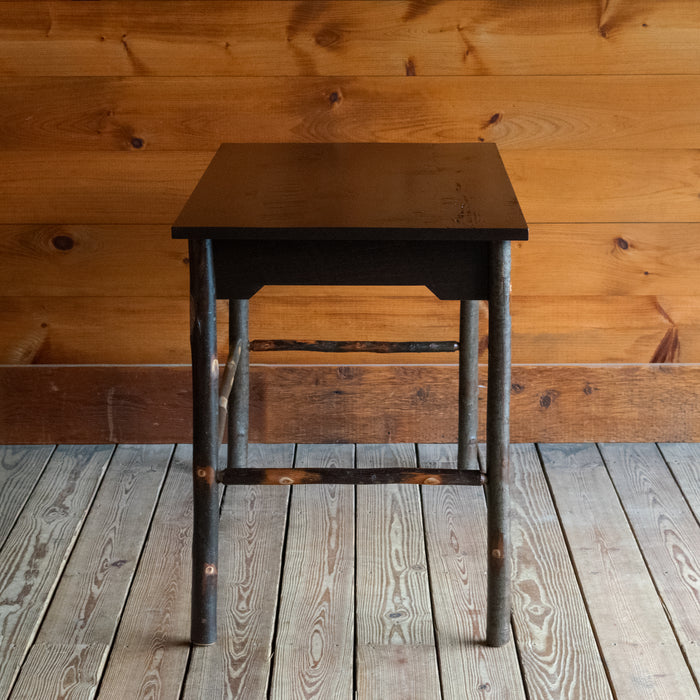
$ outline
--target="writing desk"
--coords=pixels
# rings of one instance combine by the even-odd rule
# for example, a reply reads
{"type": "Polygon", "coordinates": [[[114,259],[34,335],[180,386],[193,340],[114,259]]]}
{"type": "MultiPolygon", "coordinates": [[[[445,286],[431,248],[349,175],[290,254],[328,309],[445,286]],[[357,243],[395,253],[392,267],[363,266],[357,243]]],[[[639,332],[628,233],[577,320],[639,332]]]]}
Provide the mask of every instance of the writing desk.
{"type": "Polygon", "coordinates": [[[495,144],[225,144],[220,147],[173,226],[172,236],[189,240],[193,385],[193,457],[194,507],[192,615],[192,642],[205,645],[216,641],[216,596],[218,561],[218,483],[235,484],[373,483],[486,484],[488,500],[488,578],[487,643],[501,646],[509,637],[510,587],[509,497],[510,295],[510,240],[527,240],[528,229],[495,144]],[[369,351],[388,352],[457,350],[459,354],[459,425],[458,470],[319,470],[248,469],[249,350],[369,351]],[[440,299],[460,300],[460,338],[455,343],[414,343],[253,340],[248,339],[248,300],[264,285],[425,285],[440,299]],[[477,467],[478,303],[482,298],[489,302],[487,425],[487,461],[485,475],[477,467]],[[230,354],[221,397],[216,337],[216,298],[230,299],[230,354]],[[218,449],[226,409],[228,429],[227,467],[218,467],[218,449]]]}

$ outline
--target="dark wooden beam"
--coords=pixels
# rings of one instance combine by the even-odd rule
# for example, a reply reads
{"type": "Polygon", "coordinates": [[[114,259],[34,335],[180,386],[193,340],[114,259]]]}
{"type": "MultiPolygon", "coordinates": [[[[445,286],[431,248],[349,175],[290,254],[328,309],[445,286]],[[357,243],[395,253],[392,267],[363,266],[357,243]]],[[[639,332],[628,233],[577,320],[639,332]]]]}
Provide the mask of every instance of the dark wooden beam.
{"type": "MultiPolygon", "coordinates": [[[[457,365],[269,366],[251,366],[251,442],[457,442],[457,365]]],[[[158,443],[191,441],[191,381],[189,365],[52,366],[0,366],[0,443],[158,443]]],[[[511,387],[511,433],[513,442],[661,441],[700,442],[700,365],[663,364],[659,365],[513,365],[511,387]]],[[[484,439],[485,390],[480,390],[480,440],[484,439]]],[[[480,367],[480,385],[486,385],[485,366],[480,367]]]]}

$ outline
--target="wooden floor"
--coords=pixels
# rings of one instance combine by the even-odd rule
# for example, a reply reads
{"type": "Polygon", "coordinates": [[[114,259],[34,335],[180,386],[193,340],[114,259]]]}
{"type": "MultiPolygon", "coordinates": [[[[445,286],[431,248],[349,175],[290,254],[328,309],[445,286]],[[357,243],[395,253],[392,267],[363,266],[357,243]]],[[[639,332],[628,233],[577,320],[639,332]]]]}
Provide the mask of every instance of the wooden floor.
{"type": "MultiPolygon", "coordinates": [[[[700,445],[527,445],[513,446],[513,507],[514,577],[512,625],[514,641],[499,650],[485,647],[485,501],[482,487],[396,486],[229,487],[222,497],[219,591],[219,644],[193,648],[188,644],[191,523],[189,445],[0,447],[0,696],[26,700],[60,698],[310,698],[348,700],[503,698],[665,698],[680,700],[698,697],[700,666],[700,445]]],[[[251,447],[251,466],[451,466],[455,461],[454,446],[414,445],[256,445],[251,447]]]]}

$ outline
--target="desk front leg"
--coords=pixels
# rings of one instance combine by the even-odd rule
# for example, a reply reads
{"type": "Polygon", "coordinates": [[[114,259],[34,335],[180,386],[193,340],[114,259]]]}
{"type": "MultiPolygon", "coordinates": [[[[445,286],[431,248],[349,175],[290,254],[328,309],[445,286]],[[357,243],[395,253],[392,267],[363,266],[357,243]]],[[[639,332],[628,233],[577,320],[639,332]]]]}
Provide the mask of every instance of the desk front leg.
{"type": "Polygon", "coordinates": [[[216,297],[211,240],[189,240],[191,317],[190,339],[191,343],[193,390],[193,514],[191,639],[194,644],[206,645],[216,642],[216,610],[218,563],[219,498],[216,477],[218,453],[218,393],[219,371],[216,337],[216,297]]]}
{"type": "Polygon", "coordinates": [[[511,580],[510,506],[509,493],[510,468],[509,453],[509,418],[511,379],[511,361],[510,276],[511,260],[510,241],[491,242],[489,280],[489,340],[487,414],[487,496],[488,518],[488,576],[487,641],[490,646],[501,646],[510,639],[510,592],[511,580]]]}

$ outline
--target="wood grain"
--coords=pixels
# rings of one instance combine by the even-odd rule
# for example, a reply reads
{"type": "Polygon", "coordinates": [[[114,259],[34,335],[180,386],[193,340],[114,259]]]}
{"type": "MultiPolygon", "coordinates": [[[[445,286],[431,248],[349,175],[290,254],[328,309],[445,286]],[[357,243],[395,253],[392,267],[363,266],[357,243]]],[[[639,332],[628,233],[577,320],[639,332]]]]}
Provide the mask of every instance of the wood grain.
{"type": "Polygon", "coordinates": [[[128,697],[173,698],[180,694],[189,655],[192,508],[191,501],[191,446],[179,445],[176,451],[163,487],[139,567],[134,580],[100,687],[100,697],[120,699],[128,697]]]}
{"type": "MultiPolygon", "coordinates": [[[[252,366],[251,440],[262,442],[288,442],[295,439],[310,442],[456,442],[457,366],[337,366],[278,367],[252,366]]],[[[0,442],[45,444],[53,442],[172,442],[191,439],[191,378],[188,366],[0,366],[0,442]]],[[[641,441],[650,440],[700,441],[699,401],[700,369],[697,365],[519,365],[513,366],[511,402],[511,433],[513,442],[584,440],[641,441]]]]}
{"type": "Polygon", "coordinates": [[[2,549],[0,561],[0,636],[3,641],[0,651],[0,695],[6,697],[41,623],[43,616],[82,526],[86,515],[113,451],[112,446],[61,446],[56,450],[2,549]]]}
{"type": "Polygon", "coordinates": [[[651,149],[619,150],[539,150],[535,152],[516,150],[503,152],[503,159],[528,222],[694,222],[700,220],[700,200],[696,186],[698,169],[700,165],[700,151],[680,149],[662,152],[651,149]],[[531,160],[535,154],[537,162],[531,160]]]}
{"type": "Polygon", "coordinates": [[[513,618],[522,667],[529,697],[546,698],[582,697],[612,699],[611,692],[576,577],[542,468],[534,444],[511,445],[511,482],[513,565],[513,618]]]}
{"type": "Polygon", "coordinates": [[[94,697],[118,623],[172,452],[172,446],[119,446],[93,503],[83,529],[66,568],[38,635],[23,666],[12,693],[19,698],[90,698],[94,697]]]}
{"type": "Polygon", "coordinates": [[[5,71],[15,75],[354,75],[435,75],[666,74],[697,73],[700,14],[693,0],[638,1],[633,6],[610,4],[603,9],[585,0],[571,0],[564,6],[555,0],[532,4],[509,0],[495,6],[487,0],[407,4],[402,1],[365,2],[358,0],[299,6],[289,2],[133,1],[80,4],[59,2],[0,2],[0,43],[5,71]]]}
{"type": "MultiPolygon", "coordinates": [[[[284,568],[280,597],[275,656],[270,694],[271,698],[282,700],[293,698],[334,698],[350,700],[353,692],[352,663],[353,656],[354,528],[353,486],[318,485],[292,490],[284,568]]],[[[353,462],[354,451],[352,446],[312,445],[298,445],[295,465],[302,467],[318,466],[351,467],[353,462]]]]}
{"type": "MultiPolygon", "coordinates": [[[[187,296],[181,292],[177,298],[151,297],[6,297],[0,307],[0,361],[9,364],[148,364],[190,363],[187,296]]],[[[512,299],[514,363],[700,363],[700,296],[517,296],[512,299]]],[[[459,303],[440,301],[424,288],[283,287],[265,289],[251,301],[250,335],[252,339],[290,338],[300,340],[416,341],[455,341],[458,337],[459,303]]],[[[386,364],[442,364],[455,362],[455,353],[395,353],[390,356],[373,353],[323,353],[286,351],[251,353],[252,362],[268,364],[386,364]]],[[[228,353],[226,327],[228,313],[225,301],[219,303],[219,362],[224,365],[228,353]]],[[[481,303],[480,361],[486,362],[488,305],[481,303]]]]}
{"type": "MultiPolygon", "coordinates": [[[[185,700],[198,700],[202,698],[261,698],[266,696],[273,653],[273,640],[289,494],[289,487],[268,488],[254,487],[230,487],[226,490],[221,514],[218,591],[218,640],[216,646],[193,646],[184,695],[185,700]]],[[[252,444],[249,448],[249,467],[291,468],[295,449],[291,444],[269,445],[252,444]]]]}
{"type": "Polygon", "coordinates": [[[171,224],[209,162],[213,153],[200,152],[182,153],[105,153],[89,155],[85,152],[0,153],[0,196],[4,202],[0,217],[0,223],[35,223],[120,224],[129,223],[144,224],[162,223],[171,224]]]}
{"type": "Polygon", "coordinates": [[[630,295],[685,295],[691,289],[700,288],[700,225],[696,224],[622,224],[542,224],[531,226],[529,241],[512,243],[512,281],[514,294],[526,296],[557,296],[602,295],[614,297],[630,295]]]}
{"type": "Polygon", "coordinates": [[[11,698],[46,698],[78,700],[92,700],[95,696],[95,691],[99,684],[99,673],[109,653],[109,646],[101,643],[93,644],[34,644],[23,667],[22,677],[14,687],[11,698]],[[31,669],[32,679],[28,682],[24,669],[31,669]],[[40,659],[40,666],[37,666],[37,659],[40,659]]]}
{"type": "Polygon", "coordinates": [[[158,296],[173,297],[186,293],[188,286],[187,242],[171,239],[169,226],[163,225],[76,225],[49,224],[45,225],[12,225],[0,226],[0,284],[3,296],[80,296],[95,297],[158,296]]]}
{"type": "Polygon", "coordinates": [[[695,515],[696,519],[700,522],[700,481],[697,477],[700,473],[700,446],[692,444],[668,443],[670,444],[660,444],[659,447],[676,480],[682,489],[685,498],[695,515]]]}
{"type": "MultiPolygon", "coordinates": [[[[213,154],[207,151],[169,152],[140,152],[40,151],[0,151],[0,196],[4,201],[0,224],[62,223],[85,224],[172,224],[213,154]]],[[[531,223],[622,222],[700,222],[700,202],[696,186],[700,149],[630,149],[504,150],[502,156],[527,221],[531,223]]],[[[285,140],[289,135],[276,136],[261,131],[259,139],[285,140]]]]}
{"type": "Polygon", "coordinates": [[[696,687],[675,639],[670,625],[598,451],[594,445],[541,445],[540,449],[550,485],[576,567],[590,616],[615,695],[619,697],[652,697],[665,698],[694,697],[696,687]]]}
{"type": "Polygon", "coordinates": [[[700,679],[700,648],[696,642],[700,637],[700,528],[678,485],[655,445],[600,444],[601,453],[631,525],[666,612],[670,619],[680,646],[697,683],[700,679]]]}
{"type": "Polygon", "coordinates": [[[0,450],[0,551],[24,507],[52,454],[55,449],[53,445],[1,445],[0,450]]]}
{"type": "Polygon", "coordinates": [[[192,77],[172,78],[72,77],[0,78],[0,148],[12,151],[213,151],[226,142],[290,141],[497,142],[500,149],[684,149],[700,147],[700,123],[696,96],[700,91],[700,76],[541,76],[419,77],[408,80],[400,77],[264,78],[192,77]]]}
{"type": "MultiPolygon", "coordinates": [[[[55,225],[0,225],[0,286],[3,296],[40,297],[179,297],[187,288],[187,249],[183,241],[171,240],[168,225],[55,225]]],[[[653,295],[682,296],[700,287],[700,224],[536,224],[530,227],[530,241],[513,243],[512,289],[519,296],[648,296],[653,295]]],[[[359,307],[358,313],[367,314],[368,296],[381,308],[385,294],[409,304],[417,304],[413,289],[326,288],[299,287],[290,289],[264,289],[253,299],[255,324],[266,309],[280,319],[294,312],[294,305],[340,303],[346,297],[359,307]],[[283,309],[268,306],[289,297],[298,297],[283,309]]],[[[422,306],[391,313],[396,320],[414,323],[405,312],[420,316],[422,306]]],[[[305,314],[307,324],[315,323],[316,312],[312,315],[305,314]]]]}
{"type": "MultiPolygon", "coordinates": [[[[433,625],[419,487],[414,485],[393,484],[380,487],[364,485],[356,488],[357,527],[356,562],[356,684],[358,698],[412,697],[429,699],[441,697],[433,625]]],[[[417,469],[415,445],[403,443],[394,445],[357,445],[356,450],[356,464],[358,469],[380,470],[386,468],[417,469]]]]}
{"type": "MultiPolygon", "coordinates": [[[[474,488],[434,487],[422,489],[423,512],[435,623],[435,632],[439,653],[443,694],[444,700],[460,700],[465,697],[484,698],[525,698],[513,639],[501,647],[487,648],[483,643],[486,637],[486,604],[487,600],[486,577],[487,548],[486,509],[483,490],[474,488]]],[[[456,468],[457,455],[456,445],[419,444],[418,450],[420,468],[456,468]]]]}

